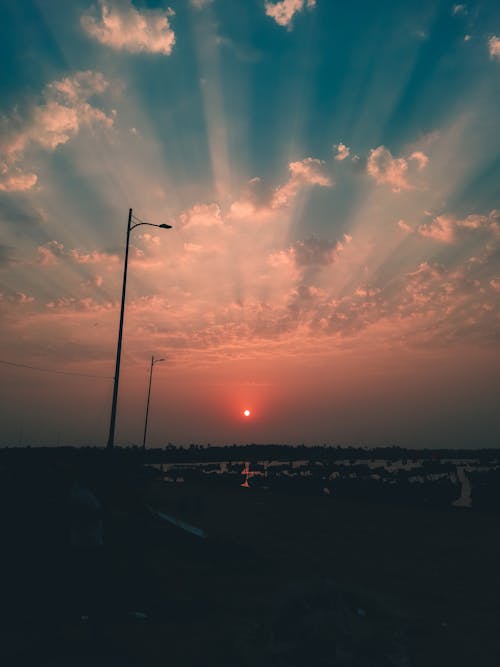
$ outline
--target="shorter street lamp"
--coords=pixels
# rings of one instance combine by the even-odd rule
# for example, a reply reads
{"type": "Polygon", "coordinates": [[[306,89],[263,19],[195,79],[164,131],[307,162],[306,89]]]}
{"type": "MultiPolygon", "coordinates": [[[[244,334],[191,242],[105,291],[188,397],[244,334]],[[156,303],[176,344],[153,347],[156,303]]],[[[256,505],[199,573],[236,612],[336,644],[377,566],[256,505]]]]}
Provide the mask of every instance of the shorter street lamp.
{"type": "Polygon", "coordinates": [[[164,357],[160,359],[155,359],[152,355],[151,360],[149,379],[149,383],[147,400],[145,420],[143,439],[142,447],[145,452],[146,444],[147,430],[149,409],[151,390],[152,378],[153,368],[155,364],[165,361],[164,357]]]}
{"type": "Polygon", "coordinates": [[[108,450],[114,449],[114,442],[116,415],[118,392],[120,371],[122,340],[126,290],[127,274],[130,232],[137,227],[143,225],[155,227],[162,229],[171,229],[173,226],[166,224],[156,224],[145,222],[133,215],[132,209],[129,209],[127,228],[125,252],[123,276],[120,314],[114,378],[114,382],[110,422],[109,432],[107,446],[108,450]]]}

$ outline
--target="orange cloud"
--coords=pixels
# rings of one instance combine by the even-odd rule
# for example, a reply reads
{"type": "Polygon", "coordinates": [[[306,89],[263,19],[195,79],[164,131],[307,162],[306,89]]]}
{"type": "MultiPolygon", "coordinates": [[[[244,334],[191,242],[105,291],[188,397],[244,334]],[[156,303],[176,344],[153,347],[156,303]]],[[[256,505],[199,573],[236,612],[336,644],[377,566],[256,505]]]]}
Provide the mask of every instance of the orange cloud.
{"type": "Polygon", "coordinates": [[[311,9],[316,6],[316,0],[281,0],[273,3],[266,0],[265,7],[265,11],[266,15],[274,19],[278,25],[285,26],[290,30],[292,21],[295,14],[302,11],[306,8],[311,9]]]}
{"type": "Polygon", "coordinates": [[[162,10],[137,10],[129,0],[100,0],[98,8],[94,8],[92,13],[83,15],[81,19],[81,25],[88,35],[99,42],[116,50],[123,50],[132,53],[146,52],[166,55],[170,55],[175,44],[175,34],[170,25],[170,19],[175,13],[172,9],[162,10]]]}
{"type": "Polygon", "coordinates": [[[335,156],[335,160],[340,161],[342,161],[346,159],[350,154],[350,149],[346,145],[341,142],[333,147],[336,152],[335,156]]]}
{"type": "Polygon", "coordinates": [[[25,153],[30,149],[40,149],[53,152],[59,146],[65,144],[80,132],[82,128],[94,126],[109,129],[114,125],[114,114],[107,114],[99,108],[89,103],[89,98],[95,95],[102,95],[110,85],[100,72],[82,71],[61,80],[52,82],[45,87],[43,94],[45,100],[44,104],[33,106],[25,118],[19,120],[14,113],[7,121],[10,130],[0,144],[0,191],[21,191],[30,190],[38,181],[37,175],[25,171],[22,164],[25,159],[25,153]]]}
{"type": "Polygon", "coordinates": [[[301,189],[305,186],[317,185],[323,187],[333,187],[333,181],[330,176],[325,173],[323,168],[324,162],[316,158],[308,157],[303,160],[289,163],[290,178],[286,183],[275,190],[271,203],[272,208],[290,205],[301,189]]]}
{"type": "Polygon", "coordinates": [[[490,58],[493,60],[500,60],[500,39],[496,36],[492,36],[488,41],[488,46],[490,58]]]}
{"type": "Polygon", "coordinates": [[[411,154],[408,159],[402,158],[394,158],[389,150],[382,145],[377,148],[371,150],[367,162],[367,173],[375,180],[377,184],[384,184],[389,185],[394,192],[413,189],[414,186],[408,181],[409,161],[416,161],[419,170],[421,170],[428,164],[428,157],[421,151],[416,151],[411,154]]]}
{"type": "Polygon", "coordinates": [[[418,232],[421,236],[445,243],[451,244],[455,242],[459,235],[469,232],[482,231],[491,234],[495,237],[500,233],[500,228],[499,215],[498,211],[494,210],[488,215],[470,215],[463,219],[458,219],[454,216],[450,215],[440,215],[433,219],[431,223],[418,226],[418,232]]]}

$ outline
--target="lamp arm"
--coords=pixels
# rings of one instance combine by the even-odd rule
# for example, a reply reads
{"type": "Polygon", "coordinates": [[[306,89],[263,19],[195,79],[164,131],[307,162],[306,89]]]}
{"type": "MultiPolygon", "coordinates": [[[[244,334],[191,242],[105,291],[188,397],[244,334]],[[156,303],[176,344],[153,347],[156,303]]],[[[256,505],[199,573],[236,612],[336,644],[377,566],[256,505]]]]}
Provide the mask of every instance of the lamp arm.
{"type": "Polygon", "coordinates": [[[161,226],[156,224],[144,222],[134,223],[130,228],[130,230],[132,230],[139,226],[144,225],[158,227],[160,227],[161,226]]]}

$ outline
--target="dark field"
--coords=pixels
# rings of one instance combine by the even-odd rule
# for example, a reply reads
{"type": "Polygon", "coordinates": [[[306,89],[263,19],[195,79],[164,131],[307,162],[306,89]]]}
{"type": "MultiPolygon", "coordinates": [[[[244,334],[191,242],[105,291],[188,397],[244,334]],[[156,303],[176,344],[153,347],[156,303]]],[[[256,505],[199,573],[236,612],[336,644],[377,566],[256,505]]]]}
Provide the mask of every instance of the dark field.
{"type": "Polygon", "coordinates": [[[105,570],[110,581],[90,590],[84,611],[78,581],[82,571],[69,568],[64,556],[42,549],[26,556],[7,573],[9,595],[3,597],[0,655],[3,665],[207,665],[318,666],[331,665],[499,666],[500,662],[499,612],[500,574],[500,539],[497,515],[454,508],[444,510],[360,504],[326,497],[296,497],[252,489],[152,482],[148,494],[149,504],[203,528],[210,537],[204,541],[134,510],[113,509],[108,523],[105,570]],[[131,618],[125,611],[146,611],[147,618],[131,618]]]}
{"type": "MultiPolygon", "coordinates": [[[[231,658],[242,665],[273,664],[268,657],[273,648],[272,628],[289,598],[299,597],[326,585],[353,593],[357,604],[368,613],[361,619],[367,626],[382,623],[382,633],[401,632],[416,665],[500,665],[499,611],[500,575],[500,539],[497,516],[455,509],[445,511],[340,503],[330,498],[279,497],[239,487],[231,493],[214,493],[204,497],[202,515],[184,510],[185,518],[204,527],[215,540],[228,544],[219,564],[178,559],[169,547],[157,550],[150,562],[175,608],[175,602],[196,599],[204,611],[200,618],[173,625],[151,640],[150,649],[176,656],[173,664],[231,664],[231,658]],[[186,643],[186,635],[198,639],[186,643]]],[[[163,485],[155,491],[156,504],[181,512],[195,491],[178,485],[163,485]]]]}

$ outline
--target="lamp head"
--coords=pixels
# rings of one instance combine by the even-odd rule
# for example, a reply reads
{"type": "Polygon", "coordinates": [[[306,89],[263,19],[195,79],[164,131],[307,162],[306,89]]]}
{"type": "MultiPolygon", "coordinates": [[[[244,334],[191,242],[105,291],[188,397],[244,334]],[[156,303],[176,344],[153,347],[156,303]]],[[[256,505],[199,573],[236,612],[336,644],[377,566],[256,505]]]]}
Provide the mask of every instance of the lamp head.
{"type": "Polygon", "coordinates": [[[171,229],[172,227],[171,225],[165,224],[161,224],[157,226],[160,228],[167,229],[171,229]]]}

